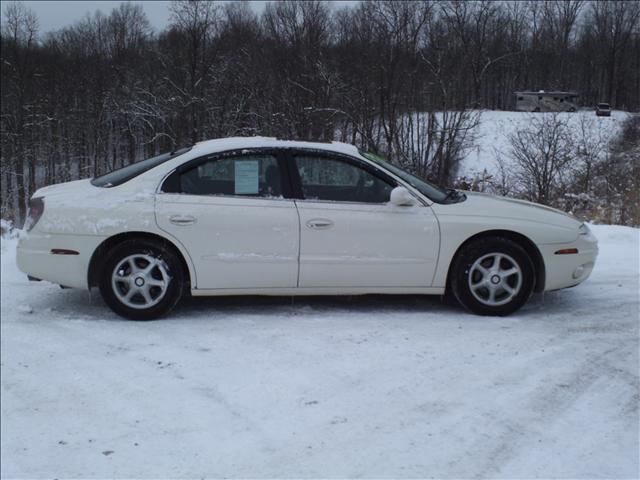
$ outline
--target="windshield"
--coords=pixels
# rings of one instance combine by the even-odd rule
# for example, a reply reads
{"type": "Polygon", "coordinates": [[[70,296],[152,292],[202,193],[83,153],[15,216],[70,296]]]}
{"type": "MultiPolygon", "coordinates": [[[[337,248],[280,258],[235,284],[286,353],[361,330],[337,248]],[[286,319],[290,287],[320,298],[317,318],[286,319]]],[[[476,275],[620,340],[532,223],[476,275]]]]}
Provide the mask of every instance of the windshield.
{"type": "Polygon", "coordinates": [[[170,152],[137,162],[110,172],[104,175],[94,178],[90,183],[95,186],[107,188],[120,185],[153,168],[171,159],[188,152],[193,147],[189,146],[170,152]]]}
{"type": "Polygon", "coordinates": [[[426,196],[430,199],[438,203],[446,203],[451,196],[447,190],[439,186],[426,181],[388,162],[378,155],[366,152],[360,152],[367,159],[381,165],[385,169],[396,175],[426,196]]]}
{"type": "Polygon", "coordinates": [[[603,109],[607,109],[610,108],[609,104],[603,103],[599,104],[598,103],[598,107],[603,109]]]}

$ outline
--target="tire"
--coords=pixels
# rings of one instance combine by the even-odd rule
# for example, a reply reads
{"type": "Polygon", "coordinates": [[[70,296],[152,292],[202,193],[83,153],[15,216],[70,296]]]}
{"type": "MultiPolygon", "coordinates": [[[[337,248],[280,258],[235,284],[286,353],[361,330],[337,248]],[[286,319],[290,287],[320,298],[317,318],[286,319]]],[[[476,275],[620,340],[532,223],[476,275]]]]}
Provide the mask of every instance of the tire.
{"type": "Polygon", "coordinates": [[[185,282],[182,264],[173,250],[160,241],[145,239],[131,239],[118,244],[108,253],[100,276],[99,289],[104,300],[111,309],[120,316],[134,320],[152,320],[167,314],[175,307],[183,295],[185,282]]]}
{"type": "Polygon", "coordinates": [[[532,293],[535,281],[535,271],[532,261],[524,249],[512,240],[502,237],[486,237],[474,241],[463,247],[456,256],[452,265],[452,273],[451,287],[456,299],[468,310],[478,315],[497,316],[505,316],[517,311],[528,299],[532,293]],[[497,260],[499,267],[495,268],[497,260]]]}

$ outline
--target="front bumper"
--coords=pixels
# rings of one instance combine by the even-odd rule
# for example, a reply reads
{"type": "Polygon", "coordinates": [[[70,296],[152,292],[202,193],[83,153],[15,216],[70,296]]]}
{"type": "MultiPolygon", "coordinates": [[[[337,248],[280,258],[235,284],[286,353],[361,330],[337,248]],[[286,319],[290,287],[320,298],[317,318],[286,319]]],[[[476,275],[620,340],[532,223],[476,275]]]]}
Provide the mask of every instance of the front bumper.
{"type": "Polygon", "coordinates": [[[545,286],[544,291],[548,291],[571,287],[579,284],[588,278],[593,270],[598,253],[598,248],[597,239],[590,231],[588,235],[580,235],[576,241],[564,244],[556,244],[538,245],[545,264],[545,286]],[[571,254],[556,254],[557,251],[568,249],[577,249],[579,253],[571,254]]]}
{"type": "Polygon", "coordinates": [[[69,287],[88,289],[88,269],[92,254],[95,250],[106,237],[78,235],[46,234],[37,232],[33,231],[25,234],[19,241],[17,249],[17,265],[20,270],[29,276],[69,287]],[[77,251],[79,255],[59,255],[51,253],[52,249],[64,249],[77,251]]]}

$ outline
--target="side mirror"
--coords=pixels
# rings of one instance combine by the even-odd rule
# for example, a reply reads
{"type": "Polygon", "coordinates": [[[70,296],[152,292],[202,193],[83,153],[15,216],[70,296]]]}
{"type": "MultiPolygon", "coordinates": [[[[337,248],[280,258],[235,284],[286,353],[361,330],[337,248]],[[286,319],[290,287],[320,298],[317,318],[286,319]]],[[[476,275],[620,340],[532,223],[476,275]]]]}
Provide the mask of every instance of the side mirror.
{"type": "Polygon", "coordinates": [[[415,198],[405,187],[399,186],[394,188],[391,192],[390,197],[390,204],[397,206],[413,206],[417,203],[415,198]]]}

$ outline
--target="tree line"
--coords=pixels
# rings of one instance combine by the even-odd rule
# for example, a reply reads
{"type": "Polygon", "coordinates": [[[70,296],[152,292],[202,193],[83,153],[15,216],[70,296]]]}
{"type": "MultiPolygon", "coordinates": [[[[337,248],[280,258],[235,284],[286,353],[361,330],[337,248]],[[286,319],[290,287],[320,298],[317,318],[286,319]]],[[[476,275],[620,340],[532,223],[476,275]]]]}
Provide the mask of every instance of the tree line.
{"type": "Polygon", "coordinates": [[[4,7],[1,38],[1,192],[0,217],[22,221],[29,196],[42,185],[93,176],[173,148],[205,139],[229,136],[263,135],[290,138],[346,141],[382,154],[422,176],[444,184],[452,184],[463,152],[471,146],[479,109],[512,109],[514,90],[570,90],[578,92],[583,106],[605,101],[620,109],[640,111],[640,2],[615,0],[481,1],[366,1],[343,9],[323,1],[286,1],[270,3],[258,14],[245,2],[222,3],[191,0],[172,2],[170,24],[160,31],[153,30],[140,4],[124,3],[106,15],[98,11],[56,32],[40,32],[37,17],[22,3],[9,3],[4,7]]]}

